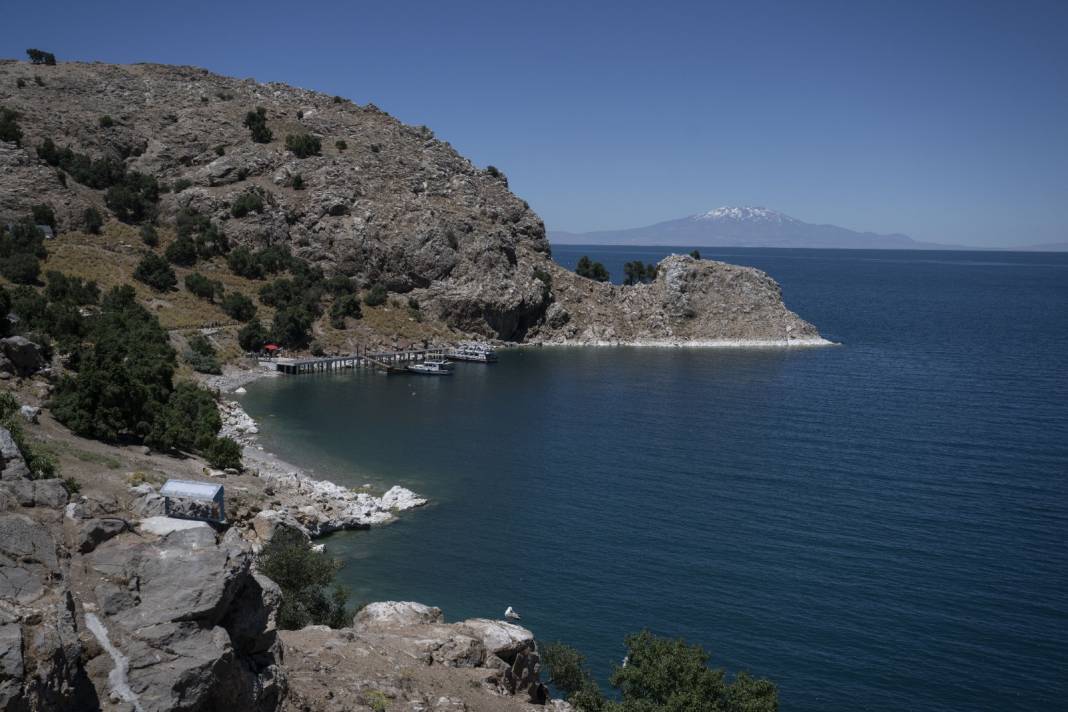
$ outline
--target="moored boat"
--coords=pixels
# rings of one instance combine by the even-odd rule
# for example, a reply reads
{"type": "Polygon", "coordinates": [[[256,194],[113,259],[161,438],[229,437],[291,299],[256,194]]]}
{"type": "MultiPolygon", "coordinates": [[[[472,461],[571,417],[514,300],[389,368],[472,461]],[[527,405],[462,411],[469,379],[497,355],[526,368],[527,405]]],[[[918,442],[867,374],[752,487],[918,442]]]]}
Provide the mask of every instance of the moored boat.
{"type": "Polygon", "coordinates": [[[411,364],[406,367],[407,372],[422,375],[451,375],[452,373],[447,362],[443,360],[439,361],[428,361],[420,363],[411,364]]]}
{"type": "Polygon", "coordinates": [[[454,348],[447,350],[445,355],[448,360],[455,361],[464,361],[486,363],[497,362],[497,355],[493,348],[485,344],[474,342],[465,342],[459,344],[454,348]]]}

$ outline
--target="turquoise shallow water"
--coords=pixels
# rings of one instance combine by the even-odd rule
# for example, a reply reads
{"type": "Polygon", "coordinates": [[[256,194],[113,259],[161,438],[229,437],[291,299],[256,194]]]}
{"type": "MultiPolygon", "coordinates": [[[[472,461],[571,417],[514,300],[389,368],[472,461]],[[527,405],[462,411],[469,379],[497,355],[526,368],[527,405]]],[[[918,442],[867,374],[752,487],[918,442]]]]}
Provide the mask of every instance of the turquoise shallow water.
{"type": "MultiPolygon", "coordinates": [[[[563,639],[583,649],[603,677],[622,656],[622,637],[641,626],[703,643],[719,664],[771,677],[779,683],[783,710],[1027,710],[1063,708],[1068,689],[1068,369],[1068,255],[724,249],[701,252],[765,269],[782,283],[787,303],[844,346],[786,352],[640,349],[525,349],[506,352],[496,366],[461,365],[453,378],[386,377],[360,372],[256,382],[243,399],[270,448],[341,483],[405,484],[434,501],[389,527],[328,537],[328,550],[347,561],[342,576],[357,600],[410,599],[440,605],[449,618],[500,614],[512,604],[542,640],[563,639]]],[[[655,248],[566,248],[554,250],[564,265],[589,252],[617,275],[626,259],[653,261],[666,252],[655,248]]]]}

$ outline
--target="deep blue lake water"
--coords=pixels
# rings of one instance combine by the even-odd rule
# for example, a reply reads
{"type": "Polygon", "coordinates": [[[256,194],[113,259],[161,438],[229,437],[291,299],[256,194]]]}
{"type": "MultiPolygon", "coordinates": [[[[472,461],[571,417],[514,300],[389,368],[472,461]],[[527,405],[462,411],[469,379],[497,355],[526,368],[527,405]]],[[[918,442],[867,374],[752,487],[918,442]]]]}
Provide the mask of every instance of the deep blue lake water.
{"type": "MultiPolygon", "coordinates": [[[[623,656],[623,636],[644,627],[706,645],[717,665],[770,677],[779,684],[783,711],[870,710],[1065,710],[1068,677],[1068,254],[709,249],[704,256],[760,267],[781,282],[787,304],[842,347],[780,351],[605,348],[511,350],[495,366],[461,365],[453,378],[386,377],[363,372],[269,380],[254,384],[242,402],[262,422],[267,447],[340,483],[404,484],[434,500],[390,527],[329,537],[327,550],[347,563],[341,575],[356,600],[408,599],[441,606],[449,619],[500,615],[511,604],[541,640],[562,639],[582,649],[602,679],[623,656]]],[[[555,247],[556,259],[571,267],[582,253],[603,261],[617,278],[628,259],[658,260],[670,249],[555,247]]]]}

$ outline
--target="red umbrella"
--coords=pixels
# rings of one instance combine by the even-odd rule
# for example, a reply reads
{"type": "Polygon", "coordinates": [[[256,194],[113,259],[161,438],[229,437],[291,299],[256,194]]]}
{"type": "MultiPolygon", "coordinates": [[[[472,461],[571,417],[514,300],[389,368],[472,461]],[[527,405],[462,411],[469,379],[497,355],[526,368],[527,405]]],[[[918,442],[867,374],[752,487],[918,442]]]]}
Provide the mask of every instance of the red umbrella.
{"type": "Polygon", "coordinates": [[[281,348],[277,345],[273,344],[265,344],[264,349],[268,351],[276,351],[280,349],[281,348]]]}

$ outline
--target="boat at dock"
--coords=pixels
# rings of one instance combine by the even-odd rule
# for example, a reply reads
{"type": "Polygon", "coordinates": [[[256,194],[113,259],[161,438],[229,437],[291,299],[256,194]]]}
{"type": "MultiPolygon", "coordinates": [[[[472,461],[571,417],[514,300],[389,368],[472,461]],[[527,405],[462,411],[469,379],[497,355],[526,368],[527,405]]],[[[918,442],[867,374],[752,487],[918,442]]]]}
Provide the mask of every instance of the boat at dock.
{"type": "Polygon", "coordinates": [[[474,342],[464,342],[445,352],[445,357],[451,361],[462,361],[486,363],[497,362],[497,355],[493,348],[485,344],[474,342]]]}
{"type": "Polygon", "coordinates": [[[422,375],[451,375],[452,373],[448,363],[443,360],[429,360],[419,363],[410,364],[406,368],[407,372],[422,375]]]}

